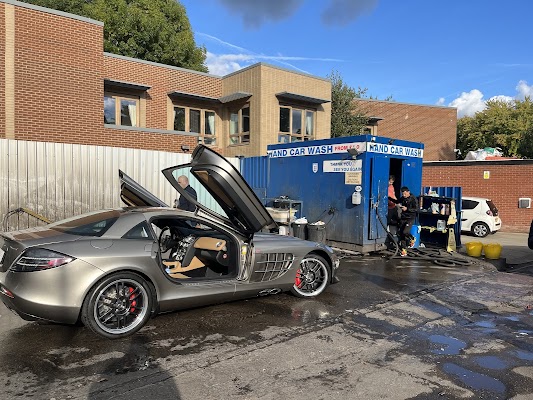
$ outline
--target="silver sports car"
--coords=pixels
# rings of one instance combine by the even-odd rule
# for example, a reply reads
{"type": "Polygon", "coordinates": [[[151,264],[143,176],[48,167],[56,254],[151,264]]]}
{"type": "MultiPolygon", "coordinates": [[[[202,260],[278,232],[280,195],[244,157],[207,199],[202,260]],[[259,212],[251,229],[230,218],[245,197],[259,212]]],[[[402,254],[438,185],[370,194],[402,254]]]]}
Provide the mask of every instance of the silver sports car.
{"type": "Polygon", "coordinates": [[[0,296],[6,306],[26,320],[43,320],[68,324],[82,323],[98,334],[108,338],[118,338],[130,335],[142,328],[151,316],[180,309],[290,291],[296,296],[313,297],[324,291],[328,284],[336,282],[337,259],[330,248],[322,244],[265,232],[277,227],[269,213],[236,169],[224,158],[207,147],[199,145],[193,153],[191,163],[162,170],[163,174],[183,198],[180,203],[188,202],[194,211],[186,211],[169,207],[121,171],[121,198],[129,207],[93,212],[40,227],[0,234],[0,296]]]}

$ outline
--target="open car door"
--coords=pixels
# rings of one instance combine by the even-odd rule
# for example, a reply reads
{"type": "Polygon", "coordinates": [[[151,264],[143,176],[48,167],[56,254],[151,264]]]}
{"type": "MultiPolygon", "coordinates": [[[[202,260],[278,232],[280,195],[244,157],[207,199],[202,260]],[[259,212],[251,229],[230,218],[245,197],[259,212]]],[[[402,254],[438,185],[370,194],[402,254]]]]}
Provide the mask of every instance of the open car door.
{"type": "Polygon", "coordinates": [[[198,208],[215,217],[223,219],[225,223],[229,221],[236,230],[246,235],[250,235],[269,225],[275,226],[275,222],[257,196],[234,166],[223,157],[211,149],[203,145],[198,145],[193,152],[191,163],[165,169],[162,171],[165,177],[180,194],[196,204],[198,208]],[[223,211],[223,215],[207,203],[203,203],[201,198],[193,199],[178,183],[178,179],[183,173],[194,177],[196,181],[202,185],[223,211]]]}
{"type": "Polygon", "coordinates": [[[120,195],[123,202],[129,206],[140,206],[163,207],[169,207],[168,205],[151,193],[122,171],[119,169],[119,176],[121,183],[121,191],[120,195]]]}

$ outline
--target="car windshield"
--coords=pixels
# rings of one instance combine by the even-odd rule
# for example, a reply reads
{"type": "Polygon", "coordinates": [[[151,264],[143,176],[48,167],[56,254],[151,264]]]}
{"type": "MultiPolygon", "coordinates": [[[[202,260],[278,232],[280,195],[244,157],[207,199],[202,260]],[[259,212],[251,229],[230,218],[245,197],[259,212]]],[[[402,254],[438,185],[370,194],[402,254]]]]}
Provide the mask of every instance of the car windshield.
{"type": "Polygon", "coordinates": [[[104,212],[95,212],[59,221],[48,226],[51,229],[67,234],[83,236],[90,236],[101,237],[116,221],[120,214],[118,211],[108,211],[104,212]]]}

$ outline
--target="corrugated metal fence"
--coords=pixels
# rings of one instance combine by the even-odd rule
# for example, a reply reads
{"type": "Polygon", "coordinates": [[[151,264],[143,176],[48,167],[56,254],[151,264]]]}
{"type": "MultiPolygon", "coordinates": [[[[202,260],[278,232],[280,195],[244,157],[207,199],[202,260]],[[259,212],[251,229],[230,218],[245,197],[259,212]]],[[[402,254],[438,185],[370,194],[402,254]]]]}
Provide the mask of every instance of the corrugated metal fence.
{"type": "MultiPolygon", "coordinates": [[[[29,209],[53,221],[100,209],[120,207],[124,205],[120,199],[120,185],[118,172],[119,168],[166,203],[172,205],[178,194],[160,172],[164,168],[189,162],[190,154],[171,153],[145,150],[57,143],[22,141],[18,140],[0,139],[0,212],[1,222],[8,211],[23,207],[29,209]]],[[[7,230],[22,229],[43,224],[36,219],[26,214],[16,214],[7,219],[7,230]]],[[[228,159],[238,169],[239,159],[228,159]]],[[[196,186],[200,200],[206,195],[196,186]]]]}

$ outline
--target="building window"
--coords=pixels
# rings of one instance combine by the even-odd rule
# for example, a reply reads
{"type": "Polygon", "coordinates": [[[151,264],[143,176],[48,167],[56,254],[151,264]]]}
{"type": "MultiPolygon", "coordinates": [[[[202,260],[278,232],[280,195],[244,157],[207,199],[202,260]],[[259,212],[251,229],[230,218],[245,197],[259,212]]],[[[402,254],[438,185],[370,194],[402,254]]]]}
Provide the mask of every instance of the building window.
{"type": "Polygon", "coordinates": [[[204,144],[211,145],[216,144],[215,129],[215,113],[211,111],[204,111],[204,119],[205,123],[203,139],[204,144]]]}
{"type": "Polygon", "coordinates": [[[189,132],[196,133],[200,133],[200,129],[201,123],[200,124],[201,116],[201,110],[194,109],[190,109],[189,112],[189,121],[190,125],[189,132]]]}
{"type": "Polygon", "coordinates": [[[287,143],[292,142],[305,141],[314,139],[315,132],[314,131],[316,112],[315,110],[310,110],[286,106],[280,106],[280,122],[278,140],[279,143],[287,143]]]}
{"type": "Polygon", "coordinates": [[[139,127],[139,97],[109,93],[105,93],[104,98],[104,124],[139,127]]]}
{"type": "Polygon", "coordinates": [[[174,130],[184,132],[185,130],[185,108],[179,107],[175,107],[174,110],[174,130]]]}
{"type": "Polygon", "coordinates": [[[198,142],[208,145],[216,145],[216,128],[215,120],[216,112],[209,110],[205,110],[194,108],[174,106],[174,130],[178,131],[196,133],[198,134],[198,142]]]}
{"type": "Polygon", "coordinates": [[[249,105],[241,109],[230,112],[229,127],[229,139],[230,145],[239,144],[244,144],[250,142],[250,110],[249,105]]]}

